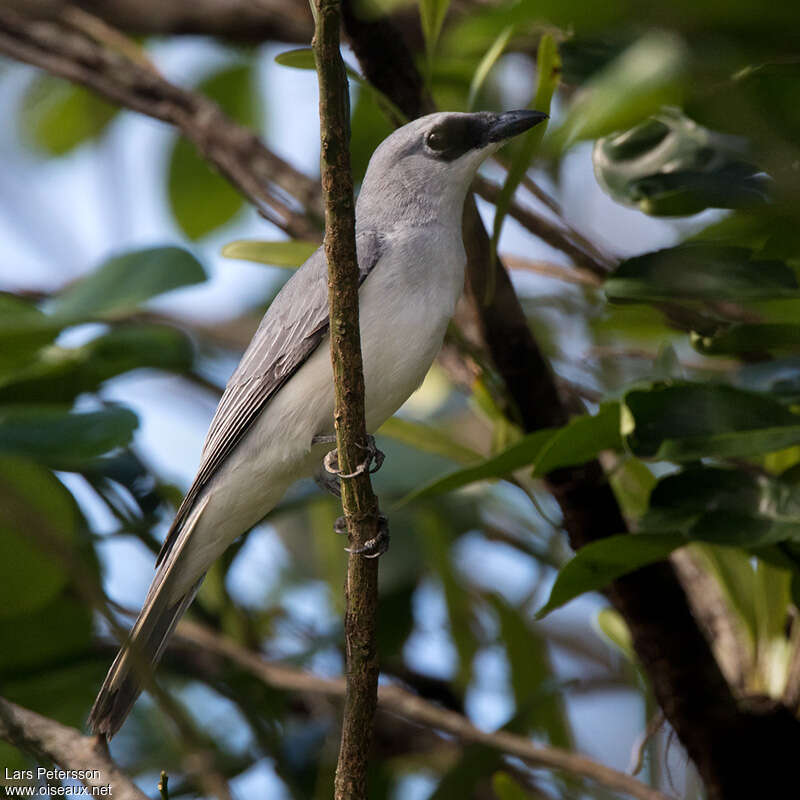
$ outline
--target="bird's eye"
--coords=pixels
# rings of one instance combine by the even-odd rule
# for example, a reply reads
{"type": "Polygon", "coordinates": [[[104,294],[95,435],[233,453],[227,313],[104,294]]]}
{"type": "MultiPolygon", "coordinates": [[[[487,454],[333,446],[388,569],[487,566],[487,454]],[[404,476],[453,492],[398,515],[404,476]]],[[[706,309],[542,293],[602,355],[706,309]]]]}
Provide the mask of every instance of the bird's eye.
{"type": "Polygon", "coordinates": [[[446,145],[446,141],[444,135],[440,132],[436,130],[429,132],[426,138],[426,143],[429,148],[435,151],[441,151],[445,149],[446,145]]]}

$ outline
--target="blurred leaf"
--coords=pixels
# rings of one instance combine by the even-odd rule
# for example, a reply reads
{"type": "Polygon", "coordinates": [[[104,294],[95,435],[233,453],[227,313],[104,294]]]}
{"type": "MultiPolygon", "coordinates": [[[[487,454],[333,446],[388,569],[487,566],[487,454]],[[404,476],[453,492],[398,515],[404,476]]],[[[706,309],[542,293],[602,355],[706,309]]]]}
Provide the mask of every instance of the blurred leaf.
{"type": "MultiPolygon", "coordinates": [[[[521,182],[540,146],[548,123],[546,121],[537,125],[523,135],[508,170],[507,175],[497,202],[493,226],[492,243],[492,252],[496,251],[505,218],[515,191],[521,182]]],[[[561,62],[555,40],[550,34],[545,33],[540,39],[537,56],[537,87],[530,109],[549,113],[552,98],[560,80],[561,62]]],[[[490,285],[487,289],[487,294],[490,298],[494,288],[490,285]]]]}
{"type": "MultiPolygon", "coordinates": [[[[73,499],[60,482],[46,469],[32,462],[2,454],[0,458],[0,619],[35,613],[52,601],[68,581],[67,565],[62,563],[55,549],[48,551],[45,547],[49,541],[60,547],[70,547],[76,539],[78,519],[73,499]]],[[[6,657],[0,656],[0,665],[14,663],[15,657],[11,654],[6,657]]],[[[18,658],[24,660],[28,655],[20,654],[18,658]]],[[[3,639],[8,650],[8,640],[3,639]]]]}
{"type": "Polygon", "coordinates": [[[650,494],[657,481],[655,477],[646,464],[639,460],[631,457],[626,459],[609,474],[609,481],[625,516],[636,519],[640,518],[647,511],[650,494]]]}
{"type": "Polygon", "coordinates": [[[157,368],[182,373],[190,368],[193,360],[193,350],[189,339],[178,329],[163,325],[133,325],[120,326],[78,348],[72,349],[53,347],[45,349],[37,359],[31,361],[27,367],[4,377],[0,372],[0,403],[38,402],[51,404],[72,402],[79,394],[96,391],[104,381],[129,371],[141,368],[157,368]]]}
{"type": "Polygon", "coordinates": [[[630,127],[659,110],[661,106],[680,102],[688,55],[685,45],[675,34],[660,31],[646,34],[587,82],[568,110],[563,122],[550,138],[557,150],[562,150],[583,139],[593,139],[630,127]]]}
{"type": "Polygon", "coordinates": [[[26,367],[40,348],[54,339],[62,325],[52,320],[32,304],[6,293],[0,293],[0,382],[5,373],[26,367]]]}
{"type": "Polygon", "coordinates": [[[439,455],[457,463],[472,463],[481,459],[481,454],[461,444],[453,439],[442,429],[396,416],[392,416],[378,430],[379,435],[386,436],[423,452],[439,455]]]}
{"type": "Polygon", "coordinates": [[[419,0],[419,6],[420,20],[424,38],[429,69],[433,61],[433,56],[436,50],[443,23],[449,7],[450,0],[419,0]]]}
{"type": "Polygon", "coordinates": [[[769,393],[775,399],[783,402],[794,403],[800,401],[800,357],[793,357],[743,365],[735,377],[735,384],[742,389],[763,393],[769,393]]]}
{"type": "Polygon", "coordinates": [[[576,554],[559,572],[547,602],[535,617],[539,619],[587,591],[600,591],[617,578],[644,566],[663,560],[674,550],[686,544],[687,540],[678,533],[655,533],[651,534],[623,534],[611,536],[585,545],[576,554]]]}
{"type": "Polygon", "coordinates": [[[23,138],[37,148],[52,156],[61,156],[83,143],[100,135],[120,109],[104,101],[97,94],[67,81],[41,73],[35,77],[28,86],[22,100],[19,121],[23,138]]]}
{"type": "Polygon", "coordinates": [[[597,627],[606,638],[622,652],[631,663],[636,663],[637,657],[633,646],[631,633],[623,616],[612,608],[606,608],[599,611],[596,618],[597,627]]]}
{"type": "Polygon", "coordinates": [[[653,215],[686,215],[698,213],[706,208],[733,208],[763,203],[767,198],[767,179],[760,168],[745,161],[746,148],[744,142],[709,130],[695,123],[676,108],[664,108],[661,112],[630,129],[598,140],[593,148],[593,161],[596,176],[602,188],[618,202],[636,207],[645,213],[653,215]]]}
{"type": "Polygon", "coordinates": [[[474,73],[470,86],[467,107],[467,111],[473,111],[478,94],[492,69],[497,61],[503,53],[514,31],[514,26],[510,25],[503,29],[486,52],[474,73]]]}
{"type": "Polygon", "coordinates": [[[627,393],[624,398],[623,429],[628,447],[639,457],[657,460],[686,461],[712,457],[724,458],[749,456],[769,452],[800,443],[800,418],[768,396],[747,392],[727,386],[695,383],[676,383],[671,385],[655,385],[646,390],[637,389],[627,393]]]}
{"type": "Polygon", "coordinates": [[[480,745],[466,745],[461,750],[461,755],[453,766],[447,770],[428,800],[453,800],[453,798],[466,798],[475,797],[475,792],[477,787],[503,765],[502,755],[496,750],[480,745]]]}
{"type": "Polygon", "coordinates": [[[532,465],[535,475],[543,475],[557,468],[584,463],[603,450],[620,448],[619,406],[612,403],[601,406],[597,415],[576,417],[562,428],[541,430],[524,437],[497,455],[477,465],[449,474],[413,492],[404,501],[447,492],[479,480],[502,478],[521,468],[532,465]]]}
{"type": "Polygon", "coordinates": [[[320,247],[317,243],[298,240],[270,241],[248,240],[237,240],[227,244],[222,248],[221,255],[230,258],[247,260],[279,267],[299,267],[320,247]]]}
{"type": "Polygon", "coordinates": [[[138,424],[138,419],[134,413],[122,407],[110,407],[99,411],[75,413],[56,407],[8,407],[0,407],[0,453],[10,453],[32,457],[56,468],[65,469],[77,467],[82,461],[94,458],[108,451],[128,444],[138,424]]]}
{"type": "Polygon", "coordinates": [[[703,355],[725,355],[732,354],[797,351],[800,347],[800,324],[774,323],[737,323],[724,328],[710,336],[693,335],[690,340],[694,348],[703,355]]]}
{"type": "Polygon", "coordinates": [[[166,246],[134,251],[110,258],[97,269],[66,289],[54,303],[53,312],[56,317],[76,319],[116,314],[131,310],[150,298],[174,289],[202,282],[207,278],[203,267],[191,253],[179,247],[166,246]]]}
{"type": "MultiPolygon", "coordinates": [[[[182,137],[177,137],[171,150],[167,179],[167,187],[170,207],[177,223],[188,238],[196,240],[228,222],[245,206],[245,201],[239,191],[209,166],[207,160],[198,153],[194,145],[182,137]]],[[[197,91],[216,102],[226,114],[242,125],[252,128],[257,125],[260,113],[253,69],[247,63],[225,67],[206,78],[196,87],[197,91]]]]}
{"type": "Polygon", "coordinates": [[[498,800],[534,800],[538,796],[527,793],[508,773],[502,772],[496,772],[492,779],[492,789],[498,800]]]}
{"type": "Polygon", "coordinates": [[[351,135],[350,142],[351,166],[354,183],[362,183],[369,162],[376,148],[395,128],[382,108],[374,92],[366,90],[360,86],[351,114],[351,135]]]}
{"type": "Polygon", "coordinates": [[[562,697],[550,659],[546,637],[537,632],[523,616],[519,609],[513,607],[498,595],[490,598],[500,620],[500,643],[505,649],[511,673],[510,680],[516,707],[516,718],[526,731],[531,730],[544,733],[549,743],[555,746],[569,748],[573,744],[562,697]]]}
{"type": "MultiPolygon", "coordinates": [[[[345,64],[346,73],[349,79],[353,81],[370,94],[378,105],[401,123],[408,121],[407,117],[391,99],[370,83],[360,73],[345,64]]],[[[310,48],[298,48],[278,54],[274,59],[279,65],[302,70],[316,70],[314,51],[310,48]]]]}
{"type": "Polygon", "coordinates": [[[780,261],[756,261],[751,259],[750,251],[742,248],[705,244],[684,244],[648,253],[625,260],[603,286],[610,300],[660,301],[681,298],[703,300],[735,300],[798,296],[798,284],[794,271],[780,261]]]}
{"type": "MultiPolygon", "coordinates": [[[[38,603],[34,610],[18,610],[10,612],[5,603],[10,593],[3,584],[0,589],[3,605],[0,609],[0,640],[6,645],[0,652],[0,680],[8,681],[12,674],[26,675],[35,671],[52,669],[58,664],[87,652],[92,636],[92,614],[83,604],[67,593],[53,597],[46,586],[45,605],[38,603]]],[[[32,579],[22,593],[32,594],[31,589],[40,585],[40,575],[30,576],[30,565],[26,563],[24,554],[14,555],[13,563],[22,565],[22,572],[32,579]]],[[[4,534],[0,534],[0,548],[3,540],[4,534]]]]}
{"type": "Polygon", "coordinates": [[[419,520],[416,530],[421,547],[425,556],[425,562],[437,580],[441,582],[448,613],[450,634],[459,656],[459,667],[456,682],[459,688],[463,689],[469,684],[472,675],[473,661],[478,648],[474,627],[476,622],[470,594],[464,591],[462,582],[455,572],[451,555],[451,540],[452,532],[445,517],[435,511],[427,509],[419,515],[419,520]]]}

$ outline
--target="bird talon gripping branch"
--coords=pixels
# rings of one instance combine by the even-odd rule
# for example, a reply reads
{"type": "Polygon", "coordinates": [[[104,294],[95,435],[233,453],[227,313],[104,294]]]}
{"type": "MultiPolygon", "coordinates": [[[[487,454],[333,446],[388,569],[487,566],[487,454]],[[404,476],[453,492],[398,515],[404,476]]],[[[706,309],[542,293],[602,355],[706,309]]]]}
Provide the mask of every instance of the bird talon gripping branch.
{"type": "Polygon", "coordinates": [[[358,548],[344,548],[345,551],[353,555],[360,555],[365,558],[378,558],[389,550],[390,538],[388,524],[388,519],[384,514],[379,512],[378,517],[378,527],[376,535],[374,538],[367,540],[363,546],[358,548]]]}
{"type": "MultiPolygon", "coordinates": [[[[357,465],[356,469],[351,473],[342,473],[338,465],[338,453],[336,449],[329,451],[323,459],[323,465],[326,472],[340,479],[355,477],[367,471],[372,475],[380,469],[385,459],[385,454],[377,448],[373,435],[368,435],[366,445],[356,444],[359,448],[366,451],[367,455],[365,459],[357,465]]],[[[311,443],[326,443],[329,437],[314,437],[311,443]]]]}

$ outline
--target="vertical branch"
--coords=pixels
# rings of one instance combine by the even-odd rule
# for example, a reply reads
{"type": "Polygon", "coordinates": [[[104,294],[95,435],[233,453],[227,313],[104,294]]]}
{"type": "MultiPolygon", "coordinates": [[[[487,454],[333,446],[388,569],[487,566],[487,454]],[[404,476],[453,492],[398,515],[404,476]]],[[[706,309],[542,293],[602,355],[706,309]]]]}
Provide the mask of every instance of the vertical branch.
{"type": "MultiPolygon", "coordinates": [[[[364,412],[364,384],[358,320],[358,267],[356,254],[354,205],[349,153],[349,105],[346,74],[339,48],[340,0],[315,0],[317,14],[313,44],[320,86],[321,169],[326,221],[325,252],[328,265],[331,351],[335,391],[335,424],[339,467],[345,475],[356,473],[365,456],[367,439],[364,412]]],[[[350,554],[345,591],[345,632],[347,681],[341,742],[335,781],[335,799],[366,800],[366,769],[377,697],[378,667],[375,640],[378,560],[350,554]]],[[[377,535],[378,506],[371,487],[368,469],[353,477],[341,479],[343,508],[352,550],[358,550],[377,535]]]]}

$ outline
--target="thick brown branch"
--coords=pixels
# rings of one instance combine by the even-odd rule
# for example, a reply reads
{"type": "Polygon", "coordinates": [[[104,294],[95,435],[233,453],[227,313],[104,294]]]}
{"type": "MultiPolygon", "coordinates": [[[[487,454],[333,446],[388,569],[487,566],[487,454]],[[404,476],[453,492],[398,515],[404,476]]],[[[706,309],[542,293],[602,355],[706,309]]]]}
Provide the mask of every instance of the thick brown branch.
{"type": "Polygon", "coordinates": [[[148,800],[147,796],[137,788],[130,778],[123,773],[111,759],[105,746],[98,737],[84,737],[78,731],[0,698],[0,738],[46,762],[53,762],[63,769],[84,771],[83,782],[88,788],[111,785],[111,796],[116,800],[148,800]]]}
{"type": "Polygon", "coordinates": [[[174,125],[196,146],[202,155],[272,221],[292,236],[300,238],[316,238],[319,232],[314,220],[322,215],[316,183],[266,148],[253,132],[235,123],[214,103],[201,95],[173,85],[148,66],[131,60],[118,50],[113,50],[58,19],[44,20],[21,15],[0,5],[0,53],[37,66],[53,74],[86,86],[112,102],[174,125]],[[296,201],[296,208],[284,199],[286,193],[296,201]]]}
{"type": "MultiPolygon", "coordinates": [[[[558,748],[536,744],[521,736],[501,731],[491,733],[478,729],[463,715],[440,707],[396,685],[387,685],[379,687],[378,700],[381,709],[422,725],[450,734],[465,743],[477,743],[506,754],[520,758],[532,766],[557,770],[592,780],[605,787],[644,800],[667,800],[667,796],[657,790],[645,785],[635,778],[595,762],[585,756],[558,748]]],[[[323,694],[330,697],[339,697],[345,693],[345,680],[322,678],[293,668],[268,662],[258,654],[197,624],[182,620],[177,630],[177,643],[188,642],[201,653],[213,653],[224,657],[272,687],[294,692],[323,694]]]]}
{"type": "Polygon", "coordinates": [[[376,640],[378,560],[360,555],[370,540],[376,540],[378,529],[378,509],[368,472],[363,466],[367,443],[364,403],[364,382],[359,329],[358,289],[359,277],[355,238],[355,214],[349,152],[349,103],[346,73],[339,49],[340,9],[339,0],[316,0],[317,13],[314,49],[320,87],[321,172],[325,209],[325,253],[328,265],[331,351],[334,379],[336,436],[339,466],[342,471],[342,504],[348,529],[351,551],[345,589],[345,643],[347,686],[340,748],[335,780],[335,800],[367,800],[367,762],[377,701],[378,666],[376,640]]]}

